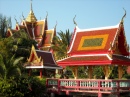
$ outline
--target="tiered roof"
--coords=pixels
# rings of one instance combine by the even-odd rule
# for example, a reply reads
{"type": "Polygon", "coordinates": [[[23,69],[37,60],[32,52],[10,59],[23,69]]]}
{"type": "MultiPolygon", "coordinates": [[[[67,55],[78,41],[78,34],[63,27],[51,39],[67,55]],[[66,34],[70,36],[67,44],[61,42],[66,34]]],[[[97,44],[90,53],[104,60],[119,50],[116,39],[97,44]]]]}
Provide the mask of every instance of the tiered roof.
{"type": "Polygon", "coordinates": [[[27,18],[25,20],[24,16],[21,24],[18,24],[17,20],[16,23],[15,29],[11,29],[9,28],[7,32],[7,35],[8,37],[12,35],[18,31],[23,29],[24,30],[25,30],[29,37],[35,40],[35,42],[36,40],[38,44],[38,48],[44,50],[50,51],[51,50],[52,40],[53,38],[56,34],[56,28],[50,29],[48,29],[47,20],[47,15],[46,18],[43,20],[37,20],[34,13],[33,14],[32,5],[32,1],[31,4],[31,9],[29,14],[27,18]]]}
{"type": "Polygon", "coordinates": [[[129,46],[127,43],[125,35],[124,27],[123,22],[120,22],[118,25],[114,26],[105,27],[88,29],[80,29],[76,26],[74,34],[72,39],[71,44],[68,51],[68,57],[62,59],[57,61],[58,65],[63,66],[88,65],[103,65],[108,64],[106,65],[113,64],[130,65],[129,50],[129,46]]]}
{"type": "Polygon", "coordinates": [[[32,1],[31,4],[31,9],[29,14],[27,18],[25,19],[23,15],[23,19],[21,24],[18,24],[17,20],[15,18],[16,22],[16,25],[14,30],[9,28],[7,32],[7,35],[8,37],[13,35],[13,34],[18,32],[19,30],[23,30],[28,34],[29,38],[33,39],[37,42],[38,46],[37,44],[39,50],[35,50],[35,49],[33,46],[32,48],[30,56],[26,64],[25,63],[26,68],[43,68],[58,69],[62,69],[61,67],[57,66],[56,62],[55,61],[51,52],[50,53],[51,49],[52,41],[53,38],[56,34],[56,26],[52,29],[48,29],[47,20],[47,15],[46,18],[43,20],[37,20],[33,11],[32,6],[32,1]]]}

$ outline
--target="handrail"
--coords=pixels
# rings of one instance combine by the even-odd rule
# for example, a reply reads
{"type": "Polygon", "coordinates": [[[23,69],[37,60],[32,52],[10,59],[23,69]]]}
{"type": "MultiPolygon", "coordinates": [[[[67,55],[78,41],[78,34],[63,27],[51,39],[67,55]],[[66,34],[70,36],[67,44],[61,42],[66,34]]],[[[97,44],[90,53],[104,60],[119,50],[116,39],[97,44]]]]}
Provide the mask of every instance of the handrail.
{"type": "Polygon", "coordinates": [[[115,80],[111,79],[113,80],[109,79],[111,80],[95,79],[47,79],[47,86],[48,90],[51,89],[51,91],[57,91],[59,93],[61,91],[82,91],[86,92],[92,90],[90,91],[106,92],[112,93],[113,92],[118,93],[120,91],[129,91],[130,93],[130,80],[115,80]]]}

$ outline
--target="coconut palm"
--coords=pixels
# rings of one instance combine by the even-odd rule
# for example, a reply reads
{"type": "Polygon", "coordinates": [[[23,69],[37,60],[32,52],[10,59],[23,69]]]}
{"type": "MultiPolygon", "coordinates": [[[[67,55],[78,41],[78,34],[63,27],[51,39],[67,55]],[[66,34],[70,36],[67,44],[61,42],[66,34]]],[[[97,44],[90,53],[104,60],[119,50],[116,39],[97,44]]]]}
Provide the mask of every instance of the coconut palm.
{"type": "Polygon", "coordinates": [[[54,44],[52,47],[52,48],[54,51],[55,58],[58,59],[67,55],[67,51],[70,44],[71,36],[73,35],[69,32],[69,28],[68,31],[67,29],[65,33],[62,31],[58,32],[58,36],[55,36],[53,40],[54,44]]]}
{"type": "Polygon", "coordinates": [[[14,55],[9,59],[7,60],[3,59],[2,55],[0,53],[0,64],[1,62],[0,67],[0,76],[1,78],[7,80],[5,79],[9,78],[21,75],[21,71],[19,67],[20,61],[23,60],[23,57],[15,58],[15,55],[14,55]]]}

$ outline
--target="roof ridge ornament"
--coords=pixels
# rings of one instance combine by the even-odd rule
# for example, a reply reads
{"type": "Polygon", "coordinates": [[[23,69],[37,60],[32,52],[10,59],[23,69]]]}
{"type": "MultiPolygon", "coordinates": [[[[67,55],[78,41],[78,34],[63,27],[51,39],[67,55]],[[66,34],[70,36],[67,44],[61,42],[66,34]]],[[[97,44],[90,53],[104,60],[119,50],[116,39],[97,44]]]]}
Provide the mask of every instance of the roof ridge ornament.
{"type": "Polygon", "coordinates": [[[54,27],[54,29],[56,29],[58,22],[57,24],[57,20],[56,23],[54,27]]]}
{"type": "Polygon", "coordinates": [[[32,0],[30,0],[31,2],[30,1],[31,5],[31,12],[32,10],[32,0]]]}
{"type": "Polygon", "coordinates": [[[46,13],[46,20],[48,16],[48,12],[46,10],[47,15],[46,13]]]}
{"type": "Polygon", "coordinates": [[[25,16],[24,18],[23,11],[22,14],[23,20],[25,20],[25,16]]]}
{"type": "Polygon", "coordinates": [[[18,23],[16,17],[16,15],[14,18],[16,22],[17,25],[18,23]]]}
{"type": "Polygon", "coordinates": [[[123,7],[123,9],[125,12],[125,13],[122,18],[121,21],[122,24],[124,21],[125,16],[126,18],[126,11],[123,7]]]}
{"type": "Polygon", "coordinates": [[[73,18],[73,22],[77,27],[77,24],[75,20],[76,16],[75,14],[75,17],[73,18]]]}

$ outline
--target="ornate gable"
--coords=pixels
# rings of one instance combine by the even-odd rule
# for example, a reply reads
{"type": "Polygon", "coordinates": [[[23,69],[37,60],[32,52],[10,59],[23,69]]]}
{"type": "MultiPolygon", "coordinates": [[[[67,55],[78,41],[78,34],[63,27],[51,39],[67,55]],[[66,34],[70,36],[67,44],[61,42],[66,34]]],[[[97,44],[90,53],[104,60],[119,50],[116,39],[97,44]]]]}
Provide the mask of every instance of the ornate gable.
{"type": "Polygon", "coordinates": [[[117,34],[113,43],[113,46],[111,43],[111,48],[110,48],[113,53],[113,54],[117,54],[127,56],[129,56],[129,45],[127,43],[126,36],[125,35],[124,26],[122,22],[121,22],[119,26],[119,28],[117,32],[117,34]]]}
{"type": "Polygon", "coordinates": [[[30,56],[27,60],[26,66],[42,66],[43,65],[43,61],[40,56],[39,58],[37,54],[34,46],[33,45],[31,51],[30,56]]]}

